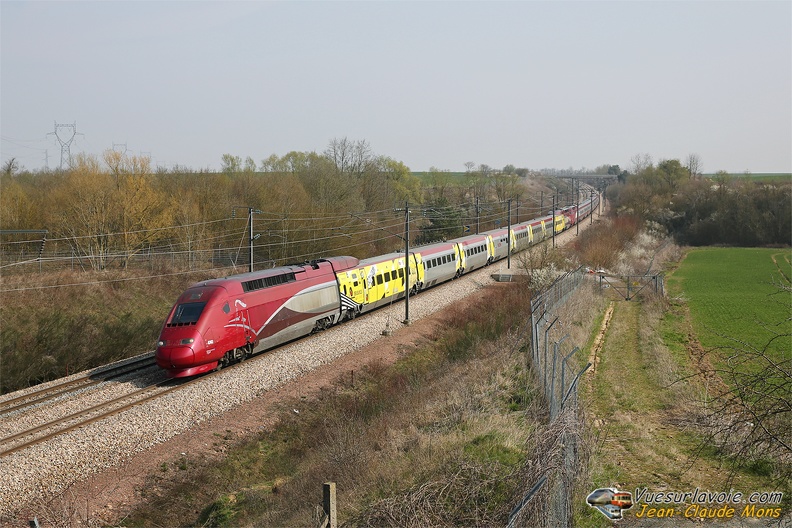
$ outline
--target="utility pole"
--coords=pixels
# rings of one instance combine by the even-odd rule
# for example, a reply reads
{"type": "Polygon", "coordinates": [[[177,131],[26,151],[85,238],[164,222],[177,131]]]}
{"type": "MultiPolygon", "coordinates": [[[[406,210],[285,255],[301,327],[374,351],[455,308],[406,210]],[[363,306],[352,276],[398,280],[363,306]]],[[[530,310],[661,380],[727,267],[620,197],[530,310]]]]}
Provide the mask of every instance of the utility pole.
{"type": "Polygon", "coordinates": [[[508,201],[508,216],[507,239],[507,269],[511,269],[511,231],[512,233],[511,226],[511,198],[508,201]]]}
{"type": "Polygon", "coordinates": [[[409,326],[411,323],[409,315],[410,282],[409,278],[410,272],[409,260],[410,262],[409,243],[410,234],[409,230],[410,220],[409,202],[405,200],[405,262],[406,266],[405,273],[406,280],[405,303],[405,319],[402,323],[409,326]]]}
{"type": "Polygon", "coordinates": [[[254,272],[254,267],[253,253],[254,247],[253,242],[260,237],[260,234],[253,235],[253,213],[261,214],[261,211],[252,207],[235,206],[232,210],[232,218],[236,218],[236,209],[248,208],[248,219],[249,241],[249,272],[254,272]]]}
{"type": "Polygon", "coordinates": [[[476,206],[475,204],[476,212],[476,234],[479,234],[480,230],[480,212],[479,201],[479,197],[476,197],[476,206]]]}
{"type": "Polygon", "coordinates": [[[249,214],[249,250],[249,272],[253,272],[254,268],[253,259],[253,242],[255,239],[253,233],[253,208],[250,206],[248,210],[249,214]]]}
{"type": "Polygon", "coordinates": [[[579,234],[580,212],[580,181],[578,178],[577,183],[577,189],[574,194],[575,202],[575,214],[576,232],[576,236],[580,235],[579,234]]]}
{"type": "Polygon", "coordinates": [[[551,218],[552,240],[552,247],[555,248],[556,246],[556,237],[555,220],[556,204],[557,194],[553,194],[553,206],[551,214],[551,218]]]}

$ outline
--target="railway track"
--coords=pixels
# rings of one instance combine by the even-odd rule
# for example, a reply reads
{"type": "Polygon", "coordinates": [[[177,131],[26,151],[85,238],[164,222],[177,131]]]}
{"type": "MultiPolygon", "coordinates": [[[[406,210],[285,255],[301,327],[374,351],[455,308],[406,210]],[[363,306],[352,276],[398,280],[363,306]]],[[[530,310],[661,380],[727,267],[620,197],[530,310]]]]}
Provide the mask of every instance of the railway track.
{"type": "MultiPolygon", "coordinates": [[[[221,370],[189,379],[161,379],[132,392],[92,405],[69,414],[0,438],[0,458],[55,438],[61,435],[115,415],[176,390],[186,387],[238,367],[242,364],[238,363],[221,370]]],[[[33,405],[44,400],[51,400],[60,395],[88,386],[106,381],[106,380],[87,382],[94,374],[32,393],[34,400],[3,409],[2,413],[10,413],[11,409],[33,405]],[[34,397],[39,393],[47,393],[43,396],[34,397]],[[75,388],[74,383],[84,382],[75,388]]],[[[117,378],[126,374],[149,369],[150,356],[119,367],[102,371],[102,375],[112,371],[112,377],[117,378]]],[[[261,354],[247,361],[265,360],[266,354],[261,354]]],[[[32,395],[26,395],[9,401],[28,398],[32,395]]],[[[301,341],[311,338],[307,336],[296,341],[301,341]]]]}
{"type": "Polygon", "coordinates": [[[0,418],[14,413],[23,412],[28,409],[39,406],[73,392],[80,391],[124,376],[157,367],[153,361],[153,352],[124,364],[100,370],[98,369],[86,375],[67,381],[63,382],[13,398],[0,402],[0,418]]]}
{"type": "Polygon", "coordinates": [[[0,440],[0,458],[45,441],[78,428],[114,415],[134,406],[178,388],[178,386],[166,387],[170,380],[166,380],[105,402],[98,404],[46,423],[8,436],[0,440]]]}

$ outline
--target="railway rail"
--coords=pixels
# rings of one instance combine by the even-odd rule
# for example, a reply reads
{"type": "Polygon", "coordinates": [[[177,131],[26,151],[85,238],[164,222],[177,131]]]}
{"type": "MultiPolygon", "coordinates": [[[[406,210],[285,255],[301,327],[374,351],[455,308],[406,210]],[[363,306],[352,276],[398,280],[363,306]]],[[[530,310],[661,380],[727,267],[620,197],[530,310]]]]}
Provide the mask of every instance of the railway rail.
{"type": "Polygon", "coordinates": [[[83,426],[93,423],[116,414],[178,388],[177,386],[166,387],[173,382],[166,380],[136,391],[90,407],[63,417],[0,439],[0,457],[6,456],[26,448],[40,443],[83,426]],[[46,433],[20,443],[15,443],[38,433],[46,433]]]}
{"type": "Polygon", "coordinates": [[[40,389],[0,402],[0,417],[40,405],[64,395],[122,377],[129,374],[155,367],[152,352],[126,363],[108,368],[95,370],[79,377],[40,389]]]}

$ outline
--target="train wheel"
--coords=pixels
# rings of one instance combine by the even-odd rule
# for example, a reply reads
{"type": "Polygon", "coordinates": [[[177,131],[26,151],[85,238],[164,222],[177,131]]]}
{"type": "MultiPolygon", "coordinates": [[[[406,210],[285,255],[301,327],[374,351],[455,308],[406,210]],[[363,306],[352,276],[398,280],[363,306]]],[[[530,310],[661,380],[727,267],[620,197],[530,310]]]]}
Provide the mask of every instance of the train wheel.
{"type": "Polygon", "coordinates": [[[228,366],[230,362],[229,356],[230,352],[227,352],[218,362],[217,366],[214,371],[218,371],[228,366]]]}

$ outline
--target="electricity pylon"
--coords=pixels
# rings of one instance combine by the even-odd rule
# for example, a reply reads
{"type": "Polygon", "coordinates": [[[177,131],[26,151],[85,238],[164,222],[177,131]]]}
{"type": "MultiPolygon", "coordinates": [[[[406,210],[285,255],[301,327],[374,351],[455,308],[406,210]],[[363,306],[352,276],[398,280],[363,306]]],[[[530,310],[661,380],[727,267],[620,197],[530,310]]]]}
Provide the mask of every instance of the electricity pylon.
{"type": "Polygon", "coordinates": [[[72,168],[72,159],[70,151],[70,146],[75,137],[78,133],[76,131],[76,122],[72,124],[59,124],[55,121],[55,127],[54,132],[46,134],[49,135],[55,135],[61,147],[61,154],[60,169],[63,170],[64,166],[64,159],[68,163],[68,167],[72,168]],[[62,138],[59,131],[66,129],[71,130],[71,134],[66,140],[65,137],[67,133],[65,131],[62,138]]]}

